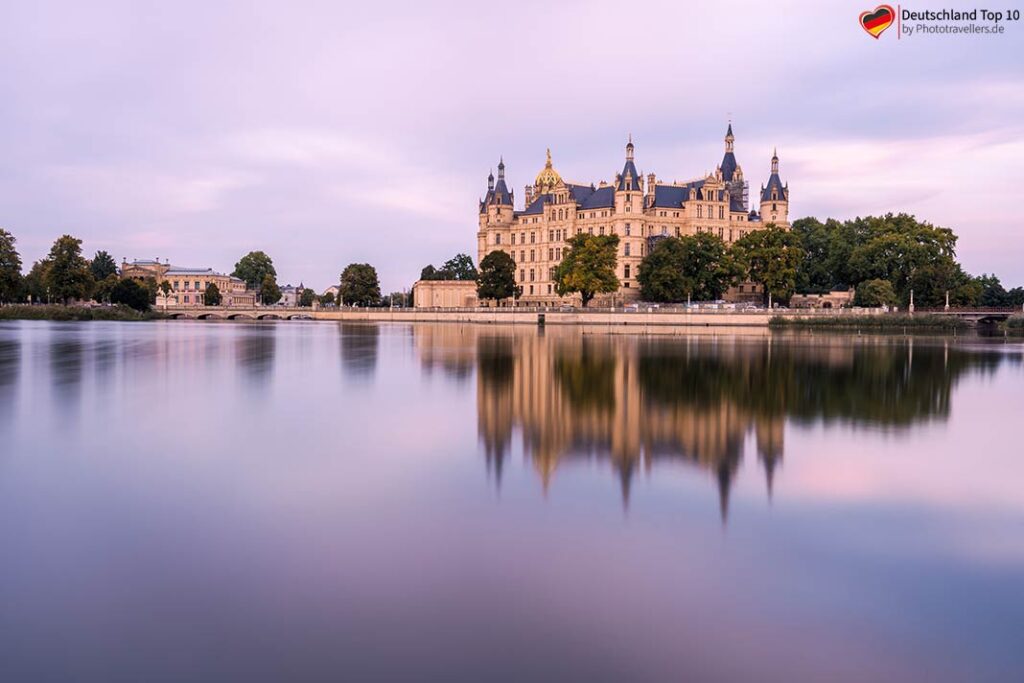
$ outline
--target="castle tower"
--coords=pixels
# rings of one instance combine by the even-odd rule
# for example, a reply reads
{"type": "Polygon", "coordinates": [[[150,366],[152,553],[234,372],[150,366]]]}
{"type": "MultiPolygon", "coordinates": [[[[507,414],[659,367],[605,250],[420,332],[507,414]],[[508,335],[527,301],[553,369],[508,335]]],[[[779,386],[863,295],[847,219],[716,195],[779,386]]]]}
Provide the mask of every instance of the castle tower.
{"type": "Polygon", "coordinates": [[[771,173],[767,185],[762,186],[760,201],[760,212],[761,220],[764,224],[773,223],[786,229],[790,227],[788,219],[788,185],[783,185],[779,175],[779,160],[776,152],[774,152],[771,161],[771,173]]]}
{"type": "Polygon", "coordinates": [[[728,189],[730,201],[730,211],[747,211],[748,196],[746,183],[743,178],[743,172],[735,157],[734,148],[735,139],[730,120],[725,137],[725,152],[720,167],[722,179],[728,189]]]}
{"type": "Polygon", "coordinates": [[[498,165],[498,174],[496,183],[493,174],[488,175],[488,192],[480,202],[479,212],[478,249],[478,264],[487,253],[490,247],[501,247],[508,243],[509,236],[508,232],[513,220],[514,195],[509,191],[505,178],[505,166],[502,158],[498,165]]]}
{"type": "Polygon", "coordinates": [[[642,211],[642,175],[637,171],[634,161],[634,146],[630,135],[626,147],[625,162],[622,172],[617,176],[616,185],[616,196],[615,203],[616,213],[622,214],[627,213],[638,213],[642,211]]]}

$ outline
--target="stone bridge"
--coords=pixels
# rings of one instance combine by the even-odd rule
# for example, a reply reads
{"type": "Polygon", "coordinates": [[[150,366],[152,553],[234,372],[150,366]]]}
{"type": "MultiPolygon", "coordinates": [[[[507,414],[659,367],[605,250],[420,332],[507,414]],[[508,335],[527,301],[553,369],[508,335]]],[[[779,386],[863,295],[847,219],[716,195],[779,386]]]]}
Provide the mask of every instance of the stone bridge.
{"type": "Polygon", "coordinates": [[[311,320],[315,319],[313,308],[285,307],[270,306],[249,308],[214,306],[168,306],[156,308],[170,318],[181,319],[220,320],[311,320]]]}
{"type": "Polygon", "coordinates": [[[917,308],[914,314],[922,314],[944,316],[960,319],[972,324],[993,324],[1007,320],[1012,315],[1020,310],[1015,307],[1000,307],[998,308],[936,308],[932,309],[924,308],[917,308]]]}

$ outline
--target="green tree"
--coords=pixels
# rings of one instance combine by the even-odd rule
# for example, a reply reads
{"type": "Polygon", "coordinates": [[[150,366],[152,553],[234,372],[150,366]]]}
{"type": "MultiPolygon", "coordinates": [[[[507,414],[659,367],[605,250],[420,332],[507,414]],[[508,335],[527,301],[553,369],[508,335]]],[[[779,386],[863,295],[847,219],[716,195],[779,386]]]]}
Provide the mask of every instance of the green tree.
{"type": "Polygon", "coordinates": [[[341,274],[339,294],[341,300],[345,305],[369,307],[379,305],[381,297],[380,287],[377,273],[374,267],[368,264],[353,263],[348,265],[341,274]]]}
{"type": "Polygon", "coordinates": [[[115,260],[108,252],[102,250],[97,252],[90,263],[90,269],[95,281],[99,282],[111,276],[117,274],[117,266],[115,260]]]}
{"type": "Polygon", "coordinates": [[[496,250],[484,257],[480,263],[480,270],[477,282],[477,292],[479,300],[490,300],[499,301],[512,297],[518,298],[523,290],[515,284],[515,263],[506,251],[496,250]]]}
{"type": "Polygon", "coordinates": [[[733,244],[733,255],[748,279],[763,286],[766,299],[770,296],[773,300],[788,301],[795,289],[798,270],[803,259],[803,253],[798,235],[770,223],[764,229],[752,231],[733,244]]]}
{"type": "Polygon", "coordinates": [[[981,294],[979,298],[979,305],[985,307],[1002,307],[1011,305],[1009,294],[1002,285],[998,277],[994,275],[983,274],[975,278],[981,289],[981,294]]]}
{"type": "Polygon", "coordinates": [[[66,304],[73,299],[85,300],[89,298],[94,283],[88,262],[81,254],[81,240],[65,234],[56,240],[47,259],[50,263],[46,271],[45,284],[52,299],[66,304]]]}
{"type": "Polygon", "coordinates": [[[580,233],[567,240],[568,247],[563,253],[563,259],[555,270],[556,288],[560,296],[578,292],[582,299],[582,304],[585,308],[597,293],[616,292],[620,284],[615,272],[617,253],[619,238],[615,235],[593,235],[586,233],[580,233]]]}
{"type": "Polygon", "coordinates": [[[110,297],[111,302],[117,304],[125,305],[139,311],[148,311],[150,304],[150,296],[147,288],[132,278],[118,279],[111,292],[110,297]]]}
{"type": "Polygon", "coordinates": [[[299,306],[304,307],[312,307],[313,304],[317,297],[316,292],[313,290],[308,288],[304,288],[299,297],[299,306]]]}
{"type": "Polygon", "coordinates": [[[262,251],[252,251],[245,255],[236,264],[232,275],[245,281],[247,288],[255,290],[259,290],[268,275],[272,277],[276,283],[276,272],[271,258],[262,251]]]}
{"type": "Polygon", "coordinates": [[[23,283],[21,272],[22,264],[20,256],[16,248],[16,240],[12,234],[0,227],[0,303],[5,303],[20,300],[22,295],[23,283]]]}
{"type": "Polygon", "coordinates": [[[699,233],[695,235],[678,238],[670,237],[659,240],[640,264],[637,278],[640,285],[642,298],[647,301],[674,302],[684,301],[689,297],[698,300],[718,300],[739,275],[739,268],[722,239],[709,233],[699,233]]]}
{"type": "Polygon", "coordinates": [[[445,279],[444,274],[437,270],[432,264],[429,264],[421,270],[420,281],[426,281],[443,280],[445,279]]]}
{"type": "Polygon", "coordinates": [[[92,294],[94,300],[103,303],[110,303],[113,291],[120,279],[116,274],[111,274],[96,282],[92,294]]]}
{"type": "Polygon", "coordinates": [[[824,224],[812,217],[798,219],[792,223],[791,231],[799,237],[804,254],[797,276],[796,291],[808,293],[822,293],[837,289],[847,289],[857,281],[849,266],[850,255],[858,243],[856,226],[852,221],[842,222],[829,218],[824,224]]]}
{"type": "Polygon", "coordinates": [[[23,289],[26,296],[30,297],[32,302],[37,303],[48,303],[46,278],[50,265],[49,259],[43,259],[34,263],[30,271],[25,277],[23,283],[23,289]]]}
{"type": "Polygon", "coordinates": [[[957,289],[964,285],[962,269],[955,263],[955,249],[957,238],[951,229],[934,226],[926,222],[918,222],[911,214],[890,214],[880,217],[857,218],[853,221],[854,231],[858,236],[858,244],[850,254],[849,265],[857,283],[867,279],[885,279],[891,282],[901,302],[908,303],[910,290],[915,289],[915,303],[922,305],[939,305],[944,299],[945,291],[957,289]]]}
{"type": "Polygon", "coordinates": [[[862,281],[856,288],[854,303],[856,306],[871,307],[891,306],[897,304],[897,297],[892,285],[888,280],[878,279],[862,281]]]}
{"type": "Polygon", "coordinates": [[[281,299],[282,294],[274,276],[268,273],[263,277],[259,288],[260,296],[260,301],[265,305],[272,305],[277,303],[281,299]]]}
{"type": "Polygon", "coordinates": [[[323,306],[333,306],[335,303],[335,297],[333,292],[328,291],[319,297],[320,305],[323,306]]]}
{"type": "Polygon", "coordinates": [[[447,274],[449,279],[468,281],[474,281],[478,278],[478,273],[470,256],[461,252],[444,263],[442,270],[447,274]]]}
{"type": "Polygon", "coordinates": [[[205,289],[203,302],[207,306],[219,306],[222,302],[222,295],[217,285],[213,282],[209,282],[205,289]]]}
{"type": "Polygon", "coordinates": [[[163,295],[165,299],[168,297],[173,290],[173,288],[170,282],[166,280],[162,280],[158,285],[158,289],[163,295]]]}

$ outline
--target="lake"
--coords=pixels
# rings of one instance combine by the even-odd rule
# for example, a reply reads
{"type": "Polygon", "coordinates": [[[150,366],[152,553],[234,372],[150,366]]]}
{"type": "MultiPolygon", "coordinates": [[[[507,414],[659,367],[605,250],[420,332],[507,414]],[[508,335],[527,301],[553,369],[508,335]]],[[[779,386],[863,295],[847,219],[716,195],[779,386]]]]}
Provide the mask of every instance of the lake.
{"type": "Polygon", "coordinates": [[[1024,345],[1005,339],[800,334],[747,330],[625,336],[578,328],[304,323],[2,323],[0,333],[0,679],[6,681],[319,680],[554,681],[1020,681],[1024,670],[1024,345]]]}

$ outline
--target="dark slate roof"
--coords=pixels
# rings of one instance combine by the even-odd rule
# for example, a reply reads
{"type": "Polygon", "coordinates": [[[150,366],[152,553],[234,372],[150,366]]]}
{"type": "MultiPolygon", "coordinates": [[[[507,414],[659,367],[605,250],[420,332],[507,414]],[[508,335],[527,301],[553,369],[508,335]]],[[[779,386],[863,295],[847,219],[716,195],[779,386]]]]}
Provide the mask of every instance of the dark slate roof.
{"type": "Polygon", "coordinates": [[[690,189],[692,188],[697,190],[696,198],[700,199],[704,199],[702,189],[704,182],[702,179],[688,183],[684,186],[666,185],[655,185],[655,190],[654,207],[666,207],[677,208],[684,202],[689,200],[690,189]]]}
{"type": "Polygon", "coordinates": [[[732,180],[737,167],[737,163],[733,152],[726,152],[720,166],[723,178],[727,182],[733,181],[732,180]]]}
{"type": "Polygon", "coordinates": [[[524,211],[517,213],[517,215],[538,215],[543,213],[544,209],[544,204],[552,199],[552,194],[542,194],[537,196],[534,200],[524,211]]]}
{"type": "Polygon", "coordinates": [[[511,205],[513,203],[512,200],[511,194],[508,189],[504,178],[499,178],[496,184],[493,192],[495,203],[511,205]]]}
{"type": "Polygon", "coordinates": [[[785,200],[785,195],[784,188],[778,173],[772,173],[767,184],[763,189],[761,195],[761,201],[771,201],[771,195],[772,189],[778,189],[778,198],[781,202],[785,200]]]}
{"type": "Polygon", "coordinates": [[[744,204],[742,195],[738,192],[732,192],[730,195],[730,211],[736,212],[741,211],[745,211],[748,209],[744,204]]]}
{"type": "Polygon", "coordinates": [[[628,190],[631,191],[638,191],[641,189],[640,184],[640,176],[632,160],[627,160],[621,173],[617,185],[618,189],[622,191],[628,190]],[[631,175],[631,182],[627,187],[626,180],[627,175],[631,175]]]}
{"type": "Polygon", "coordinates": [[[614,207],[614,198],[615,188],[612,186],[605,187],[596,189],[585,198],[580,205],[580,209],[590,209],[614,207]]]}
{"type": "Polygon", "coordinates": [[[751,210],[748,215],[748,221],[759,221],[760,219],[757,212],[755,210],[751,210]]]}

